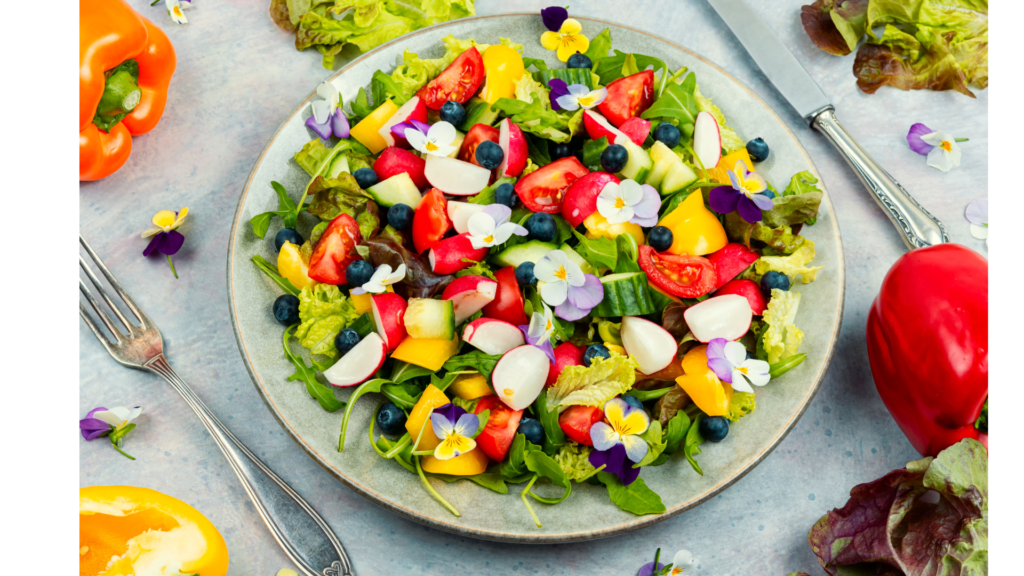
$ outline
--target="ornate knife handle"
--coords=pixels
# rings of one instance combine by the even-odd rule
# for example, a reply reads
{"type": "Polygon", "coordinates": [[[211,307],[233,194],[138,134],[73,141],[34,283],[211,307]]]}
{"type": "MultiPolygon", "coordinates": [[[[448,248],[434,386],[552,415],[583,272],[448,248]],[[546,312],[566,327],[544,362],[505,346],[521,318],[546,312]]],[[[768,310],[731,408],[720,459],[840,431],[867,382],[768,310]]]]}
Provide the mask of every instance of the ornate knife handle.
{"type": "Polygon", "coordinates": [[[924,208],[854,140],[838,120],[833,109],[827,108],[816,115],[811,121],[811,126],[821,132],[841,154],[863,183],[871,192],[873,197],[896,227],[909,249],[913,249],[948,242],[949,238],[944,225],[924,208]]]}

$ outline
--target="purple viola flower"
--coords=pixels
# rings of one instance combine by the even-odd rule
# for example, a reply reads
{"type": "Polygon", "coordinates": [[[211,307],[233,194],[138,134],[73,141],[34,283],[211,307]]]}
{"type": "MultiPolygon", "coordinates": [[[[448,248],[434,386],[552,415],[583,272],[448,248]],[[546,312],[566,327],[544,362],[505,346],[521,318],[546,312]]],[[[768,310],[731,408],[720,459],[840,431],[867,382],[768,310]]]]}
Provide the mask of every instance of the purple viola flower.
{"type": "Polygon", "coordinates": [[[316,92],[323,100],[314,101],[311,105],[312,116],[306,120],[305,125],[311,129],[326,142],[332,135],[339,138],[347,138],[350,133],[350,127],[348,119],[340,106],[340,94],[335,86],[328,81],[324,81],[318,87],[316,92]]]}
{"type": "Polygon", "coordinates": [[[936,132],[922,123],[914,123],[911,127],[906,138],[911,149],[915,152],[922,155],[927,155],[935,147],[923,140],[921,137],[936,132]]]}
{"type": "Polygon", "coordinates": [[[86,417],[80,420],[80,430],[82,435],[85,440],[89,441],[107,434],[112,430],[111,425],[104,421],[93,417],[95,413],[108,410],[104,407],[97,407],[87,413],[86,417]]]}
{"type": "Polygon", "coordinates": [[[435,448],[434,457],[440,460],[448,460],[471,451],[477,446],[473,437],[479,427],[480,422],[477,414],[470,414],[464,409],[451,403],[436,408],[431,415],[431,424],[433,432],[441,442],[435,448]]]}
{"type": "Polygon", "coordinates": [[[455,143],[457,132],[454,126],[448,122],[442,121],[429,125],[413,118],[408,122],[399,123],[392,127],[392,133],[407,140],[412,147],[421,153],[442,157],[448,156],[455,152],[458,148],[455,143]]]}
{"type": "Polygon", "coordinates": [[[566,8],[557,6],[553,6],[541,10],[542,19],[545,26],[549,31],[558,32],[566,19],[568,19],[568,12],[566,8]]]}
{"type": "Polygon", "coordinates": [[[561,109],[561,106],[557,103],[558,98],[565,96],[570,94],[567,84],[564,80],[557,78],[552,78],[548,83],[548,87],[550,88],[549,97],[551,108],[556,111],[561,109]]]}
{"type": "Polygon", "coordinates": [[[710,341],[707,349],[708,367],[713,370],[720,380],[730,383],[733,389],[740,392],[753,393],[751,385],[762,386],[766,385],[770,379],[770,367],[767,362],[748,357],[745,347],[739,342],[727,340],[723,338],[715,338],[710,341]]]}
{"type": "Polygon", "coordinates": [[[650,425],[650,419],[645,410],[630,405],[620,398],[612,398],[603,406],[605,421],[594,423],[591,429],[590,434],[594,449],[588,457],[589,462],[596,468],[605,466],[603,471],[618,475],[625,486],[631,484],[639,476],[639,469],[633,465],[641,462],[649,451],[649,445],[641,436],[650,425]]]}
{"type": "Polygon", "coordinates": [[[603,286],[598,278],[591,274],[584,274],[585,281],[581,287],[569,286],[566,299],[563,303],[556,306],[555,311],[556,315],[564,320],[575,321],[584,317],[603,300],[604,296],[603,286]]]}
{"type": "Polygon", "coordinates": [[[101,436],[108,435],[111,443],[118,452],[134,461],[134,458],[122,450],[123,440],[135,427],[133,421],[140,416],[143,411],[142,406],[135,406],[130,408],[124,407],[108,408],[98,407],[88,412],[85,418],[80,420],[80,432],[86,440],[91,440],[101,436]]]}
{"type": "Polygon", "coordinates": [[[523,325],[517,326],[523,333],[527,343],[538,348],[543,351],[552,363],[556,362],[550,339],[554,329],[554,323],[551,310],[546,304],[542,303],[543,308],[543,312],[534,310],[529,326],[523,325]]]}
{"type": "Polygon", "coordinates": [[[727,214],[737,210],[742,218],[749,223],[762,221],[762,212],[771,209],[774,205],[772,199],[764,194],[767,189],[767,183],[761,175],[748,171],[745,164],[742,160],[738,160],[733,170],[728,171],[731,186],[720,186],[711,190],[709,200],[711,208],[718,213],[727,214]]]}
{"type": "Polygon", "coordinates": [[[142,238],[152,238],[143,252],[143,257],[148,257],[156,251],[166,256],[175,278],[178,277],[171,256],[177,253],[183,245],[184,237],[177,229],[183,224],[188,214],[188,208],[184,207],[180,212],[176,212],[168,210],[163,210],[155,214],[151,222],[157,227],[147,230],[142,234],[142,238]]]}
{"type": "Polygon", "coordinates": [[[604,293],[599,280],[594,275],[584,274],[579,266],[570,260],[562,250],[552,250],[535,263],[534,273],[538,280],[546,283],[540,290],[540,295],[546,305],[555,306],[557,315],[566,320],[575,321],[587,315],[589,311],[603,300],[604,293]]]}
{"type": "Polygon", "coordinates": [[[406,130],[412,129],[420,132],[425,137],[428,133],[431,125],[416,119],[409,119],[411,120],[392,125],[391,132],[395,135],[402,138],[406,138],[406,130]]]}
{"type": "Polygon", "coordinates": [[[643,227],[654,227],[657,223],[661,199],[658,193],[651,185],[641,184],[627,178],[619,183],[613,182],[607,183],[601,191],[596,202],[599,213],[611,224],[618,224],[630,221],[643,227]]]}

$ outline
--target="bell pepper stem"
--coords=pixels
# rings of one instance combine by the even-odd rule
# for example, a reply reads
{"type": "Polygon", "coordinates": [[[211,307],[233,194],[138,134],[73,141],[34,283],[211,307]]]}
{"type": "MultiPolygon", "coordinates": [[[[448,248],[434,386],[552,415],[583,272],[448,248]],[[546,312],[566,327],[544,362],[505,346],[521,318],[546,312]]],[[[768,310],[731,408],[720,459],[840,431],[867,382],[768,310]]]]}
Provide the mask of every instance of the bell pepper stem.
{"type": "Polygon", "coordinates": [[[108,131],[125,116],[133,111],[141,101],[141,90],[138,85],[138,64],[135,60],[129,59],[107,73],[104,91],[96,110],[93,122],[102,130],[108,131]]]}

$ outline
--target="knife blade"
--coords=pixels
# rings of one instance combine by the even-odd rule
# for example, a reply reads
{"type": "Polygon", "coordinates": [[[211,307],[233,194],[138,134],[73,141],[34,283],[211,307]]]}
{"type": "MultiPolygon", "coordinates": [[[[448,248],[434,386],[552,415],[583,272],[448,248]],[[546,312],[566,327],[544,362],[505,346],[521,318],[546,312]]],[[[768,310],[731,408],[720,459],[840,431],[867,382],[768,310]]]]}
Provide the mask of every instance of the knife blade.
{"type": "Polygon", "coordinates": [[[847,162],[897,229],[907,247],[912,249],[950,241],[945,226],[925,209],[886,171],[860,146],[838,120],[831,102],[789,50],[751,8],[742,0],[707,0],[712,6],[779,92],[810,125],[824,135],[847,162]]]}

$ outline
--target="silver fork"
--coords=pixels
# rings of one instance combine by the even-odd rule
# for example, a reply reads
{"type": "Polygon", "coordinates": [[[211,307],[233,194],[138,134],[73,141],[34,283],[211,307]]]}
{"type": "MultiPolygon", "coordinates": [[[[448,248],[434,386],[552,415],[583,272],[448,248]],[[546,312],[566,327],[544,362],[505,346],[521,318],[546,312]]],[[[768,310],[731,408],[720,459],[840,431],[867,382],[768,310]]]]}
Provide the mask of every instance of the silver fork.
{"type": "Polygon", "coordinates": [[[84,281],[80,280],[80,289],[96,314],[116,340],[111,342],[80,301],[81,317],[115,360],[124,366],[153,372],[168,382],[197,414],[227,459],[275,539],[305,576],[351,576],[351,564],[341,544],[326,523],[309,504],[228,431],[191,389],[173,370],[163,354],[163,341],[159,330],[130,297],[81,234],[80,243],[129,310],[140,321],[137,326],[129,321],[108,295],[87,261],[80,254],[80,265],[101,297],[123,326],[119,328],[101,306],[84,281]]]}

